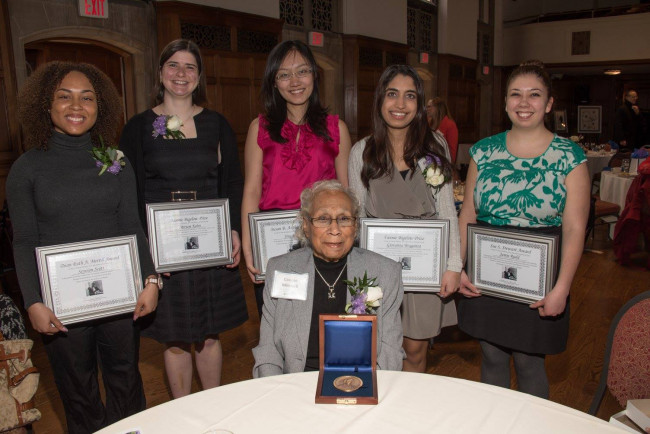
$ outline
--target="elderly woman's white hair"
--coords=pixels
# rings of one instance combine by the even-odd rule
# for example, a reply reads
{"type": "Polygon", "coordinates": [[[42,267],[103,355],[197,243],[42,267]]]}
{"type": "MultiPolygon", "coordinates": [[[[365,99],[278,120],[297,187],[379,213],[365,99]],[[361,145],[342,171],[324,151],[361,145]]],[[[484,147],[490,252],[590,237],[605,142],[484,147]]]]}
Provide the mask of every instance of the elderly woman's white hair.
{"type": "Polygon", "coordinates": [[[352,216],[356,218],[355,227],[355,238],[358,236],[359,218],[360,207],[358,199],[352,189],[345,187],[337,180],[323,180],[316,182],[310,187],[303,190],[300,197],[301,205],[297,219],[298,224],[296,230],[296,237],[302,246],[306,246],[310,245],[310,241],[307,237],[304,231],[304,223],[310,223],[309,219],[315,197],[320,193],[325,192],[341,192],[348,196],[352,205],[352,216]]]}

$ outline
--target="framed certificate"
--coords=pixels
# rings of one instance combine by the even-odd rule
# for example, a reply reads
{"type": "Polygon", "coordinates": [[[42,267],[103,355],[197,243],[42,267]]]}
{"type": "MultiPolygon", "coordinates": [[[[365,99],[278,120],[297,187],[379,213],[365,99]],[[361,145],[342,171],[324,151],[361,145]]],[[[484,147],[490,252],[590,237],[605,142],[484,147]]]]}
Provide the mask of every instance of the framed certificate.
{"type": "Polygon", "coordinates": [[[370,218],[362,218],[360,224],[360,247],[370,250],[392,259],[401,264],[402,270],[402,278],[405,291],[439,292],[448,257],[449,231],[449,220],[441,220],[380,219],[370,218]]]}
{"type": "Polygon", "coordinates": [[[259,274],[254,277],[259,280],[265,280],[266,266],[269,258],[285,254],[299,246],[299,241],[295,236],[298,223],[296,218],[299,212],[298,210],[289,210],[285,211],[276,211],[252,213],[248,214],[253,257],[255,269],[261,270],[259,274]]]}
{"type": "Polygon", "coordinates": [[[514,229],[498,229],[470,224],[468,228],[468,244],[467,271],[471,282],[485,294],[528,304],[541,300],[553,287],[558,266],[559,235],[546,235],[530,231],[514,229]]]}
{"type": "Polygon", "coordinates": [[[150,249],[157,273],[232,264],[232,236],[230,227],[228,199],[209,200],[170,202],[147,204],[147,218],[150,249]]]}
{"type": "Polygon", "coordinates": [[[142,280],[138,255],[136,236],[119,237],[35,248],[43,301],[64,325],[88,320],[112,316],[133,311],[142,288],[142,280]]]}

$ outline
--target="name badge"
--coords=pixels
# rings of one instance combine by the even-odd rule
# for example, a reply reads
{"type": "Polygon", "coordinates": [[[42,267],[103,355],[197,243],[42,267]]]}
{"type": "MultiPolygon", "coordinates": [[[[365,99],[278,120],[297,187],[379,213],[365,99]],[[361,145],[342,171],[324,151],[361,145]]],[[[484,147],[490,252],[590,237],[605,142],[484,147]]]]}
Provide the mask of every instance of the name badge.
{"type": "Polygon", "coordinates": [[[295,299],[304,301],[307,297],[308,277],[309,279],[308,273],[301,274],[280,272],[276,270],[273,279],[273,286],[271,292],[271,296],[274,298],[295,299]]]}

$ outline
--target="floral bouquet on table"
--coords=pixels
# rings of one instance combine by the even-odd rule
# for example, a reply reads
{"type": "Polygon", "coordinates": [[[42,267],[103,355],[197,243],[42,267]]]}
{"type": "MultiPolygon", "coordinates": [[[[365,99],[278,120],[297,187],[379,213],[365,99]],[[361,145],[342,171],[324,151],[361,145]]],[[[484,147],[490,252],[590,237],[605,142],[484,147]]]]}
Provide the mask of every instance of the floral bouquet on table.
{"type": "Polygon", "coordinates": [[[446,180],[444,175],[441,169],[441,162],[438,156],[427,155],[424,158],[424,170],[422,170],[427,185],[436,190],[440,189],[446,180]]]}
{"type": "Polygon", "coordinates": [[[100,168],[98,176],[100,176],[107,171],[115,175],[119,173],[125,165],[123,158],[124,156],[123,152],[116,148],[110,146],[106,147],[101,136],[99,137],[101,146],[92,148],[91,153],[96,163],[96,167],[100,168]]]}
{"type": "Polygon", "coordinates": [[[180,129],[183,125],[183,123],[179,117],[175,115],[167,115],[164,114],[157,116],[153,123],[153,132],[152,134],[154,138],[161,136],[164,138],[171,138],[179,140],[185,138],[184,133],[180,129]]]}
{"type": "Polygon", "coordinates": [[[346,313],[353,314],[375,314],[377,309],[380,305],[380,301],[383,296],[382,290],[379,286],[375,286],[376,278],[367,278],[367,271],[362,278],[357,278],[355,277],[353,281],[345,280],[345,282],[351,295],[351,302],[345,305],[345,309],[346,313]]]}

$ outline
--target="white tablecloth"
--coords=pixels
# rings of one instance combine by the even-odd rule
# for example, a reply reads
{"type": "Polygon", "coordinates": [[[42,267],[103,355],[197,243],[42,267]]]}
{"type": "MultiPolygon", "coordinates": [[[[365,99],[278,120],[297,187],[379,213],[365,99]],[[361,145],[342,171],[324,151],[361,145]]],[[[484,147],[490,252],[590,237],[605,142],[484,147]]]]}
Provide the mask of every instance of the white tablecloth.
{"type": "Polygon", "coordinates": [[[614,173],[610,171],[603,171],[601,175],[600,190],[600,196],[601,200],[618,204],[621,208],[621,212],[624,209],[626,196],[629,189],[634,179],[632,176],[624,176],[620,173],[614,173]]]}
{"type": "Polygon", "coordinates": [[[588,170],[590,179],[592,179],[595,174],[601,172],[608,164],[615,152],[602,153],[600,152],[589,151],[586,153],[588,170]]]}
{"type": "Polygon", "coordinates": [[[101,430],[101,434],[123,434],[136,429],[142,434],[200,434],[211,428],[230,429],[234,434],[255,433],[474,433],[520,433],[524,434],[575,433],[620,433],[619,429],[602,420],[562,405],[511,390],[460,379],[424,374],[384,371],[378,371],[379,404],[350,406],[314,403],[318,372],[284,375],[240,382],[201,392],[154,407],[101,430]]]}

